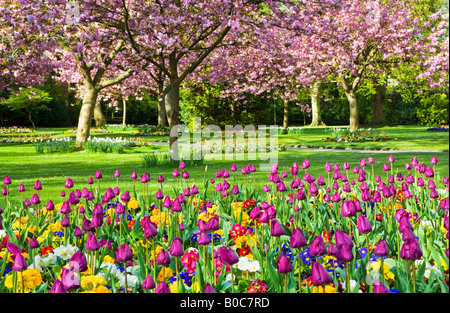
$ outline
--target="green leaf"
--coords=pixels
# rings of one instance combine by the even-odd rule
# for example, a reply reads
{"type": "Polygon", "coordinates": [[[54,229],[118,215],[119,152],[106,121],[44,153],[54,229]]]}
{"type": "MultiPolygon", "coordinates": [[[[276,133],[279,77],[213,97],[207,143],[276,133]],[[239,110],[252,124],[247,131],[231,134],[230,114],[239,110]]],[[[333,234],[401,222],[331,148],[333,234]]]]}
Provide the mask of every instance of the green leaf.
{"type": "Polygon", "coordinates": [[[270,262],[267,267],[268,267],[268,272],[272,282],[273,283],[275,288],[278,293],[281,293],[281,287],[279,278],[278,273],[274,266],[273,267],[272,262],[270,262]]]}

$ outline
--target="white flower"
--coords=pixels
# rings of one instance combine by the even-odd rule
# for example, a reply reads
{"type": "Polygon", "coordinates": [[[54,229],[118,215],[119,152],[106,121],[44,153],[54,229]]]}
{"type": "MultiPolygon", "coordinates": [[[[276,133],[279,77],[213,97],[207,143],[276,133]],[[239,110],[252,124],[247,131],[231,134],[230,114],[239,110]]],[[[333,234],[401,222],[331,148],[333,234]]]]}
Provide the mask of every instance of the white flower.
{"type": "Polygon", "coordinates": [[[54,254],[64,260],[69,260],[78,250],[78,248],[73,246],[69,244],[68,246],[61,246],[54,249],[54,254]]]}
{"type": "Polygon", "coordinates": [[[7,236],[7,234],[5,230],[0,230],[0,239],[2,239],[7,236]]]}
{"type": "Polygon", "coordinates": [[[53,253],[50,253],[48,254],[42,259],[46,261],[44,262],[48,262],[48,264],[52,264],[52,265],[56,264],[57,260],[57,256],[53,253]]]}
{"type": "MultiPolygon", "coordinates": [[[[354,289],[358,284],[355,280],[350,280],[350,291],[353,291],[354,289]]],[[[346,289],[346,284],[344,281],[342,284],[342,287],[345,291],[346,289]]],[[[361,289],[360,291],[359,289],[359,293],[362,293],[361,289]]]]}
{"type": "Polygon", "coordinates": [[[254,261],[249,263],[249,268],[248,270],[253,273],[253,272],[257,272],[261,270],[260,265],[258,261],[254,261]]]}

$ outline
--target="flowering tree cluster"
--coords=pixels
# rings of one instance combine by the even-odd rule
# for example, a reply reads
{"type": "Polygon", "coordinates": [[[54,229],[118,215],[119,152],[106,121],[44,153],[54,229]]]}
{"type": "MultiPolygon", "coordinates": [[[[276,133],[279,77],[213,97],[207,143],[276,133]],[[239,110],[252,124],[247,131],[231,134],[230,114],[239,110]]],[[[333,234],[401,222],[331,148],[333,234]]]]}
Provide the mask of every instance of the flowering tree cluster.
{"type": "MultiPolygon", "coordinates": [[[[316,97],[319,83],[336,80],[344,89],[349,101],[351,130],[359,129],[356,93],[363,82],[390,73],[403,64],[414,64],[421,68],[418,78],[426,79],[431,86],[441,85],[448,70],[448,40],[445,36],[448,17],[438,14],[416,17],[409,1],[335,0],[278,1],[270,0],[170,0],[148,1],[141,0],[81,1],[51,0],[1,1],[0,10],[1,21],[0,68],[1,72],[0,89],[16,84],[31,85],[40,82],[52,71],[56,71],[60,80],[77,84],[79,97],[83,99],[77,130],[77,147],[81,147],[89,136],[92,117],[100,125],[106,122],[99,103],[100,98],[116,101],[134,95],[138,97],[144,92],[150,92],[159,99],[159,124],[173,126],[180,124],[180,88],[186,80],[225,85],[225,95],[239,99],[246,93],[261,94],[265,92],[276,98],[281,98],[285,105],[285,129],[288,124],[289,102],[298,98],[299,88],[306,88],[316,97]],[[424,33],[428,20],[433,21],[434,28],[424,33]]],[[[320,105],[312,100],[313,119],[320,125],[320,105]]]]}

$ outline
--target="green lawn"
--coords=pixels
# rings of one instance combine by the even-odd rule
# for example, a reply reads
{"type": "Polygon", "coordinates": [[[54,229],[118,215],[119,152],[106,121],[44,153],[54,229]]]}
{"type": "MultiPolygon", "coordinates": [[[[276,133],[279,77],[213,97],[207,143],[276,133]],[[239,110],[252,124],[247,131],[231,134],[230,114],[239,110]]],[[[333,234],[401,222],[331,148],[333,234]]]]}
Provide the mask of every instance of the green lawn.
{"type": "Polygon", "coordinates": [[[377,150],[384,150],[391,149],[396,150],[419,151],[449,151],[449,132],[435,132],[427,131],[428,127],[416,126],[397,126],[395,127],[385,127],[376,129],[380,132],[384,131],[390,136],[397,138],[399,140],[391,141],[357,143],[346,143],[324,142],[321,140],[326,137],[331,137],[329,127],[325,127],[303,128],[302,134],[294,135],[279,135],[280,145],[298,145],[311,147],[342,148],[377,150]]]}
{"type": "MultiPolygon", "coordinates": [[[[158,185],[156,181],[159,174],[165,176],[167,184],[173,181],[172,172],[173,166],[165,166],[154,168],[144,168],[142,154],[157,150],[168,152],[168,146],[158,145],[143,148],[126,148],[123,154],[98,154],[79,151],[66,154],[53,153],[40,155],[36,152],[31,144],[0,144],[0,179],[9,174],[13,181],[11,199],[16,201],[21,198],[17,190],[19,183],[24,184],[26,189],[24,196],[29,198],[34,193],[33,186],[37,178],[41,181],[43,188],[40,194],[43,201],[59,199],[59,194],[64,188],[65,178],[70,177],[74,180],[75,188],[81,189],[88,186],[87,181],[90,176],[94,176],[97,169],[104,175],[101,181],[103,191],[108,187],[115,187],[114,171],[118,168],[121,174],[120,185],[121,191],[132,190],[133,186],[130,176],[133,171],[137,172],[139,176],[146,172],[150,173],[152,178],[151,188],[154,192],[158,185]]],[[[285,170],[289,173],[289,169],[294,161],[300,165],[307,158],[311,164],[309,171],[316,177],[320,175],[327,176],[323,166],[327,160],[331,164],[338,163],[342,169],[343,162],[348,162],[352,168],[359,164],[360,158],[374,157],[376,174],[385,175],[381,168],[391,153],[359,153],[351,152],[291,150],[279,153],[278,160],[281,172],[285,170]]],[[[260,184],[267,183],[268,172],[259,172],[259,165],[268,161],[224,161],[205,161],[203,165],[196,167],[188,167],[187,170],[190,174],[190,183],[200,186],[205,174],[205,166],[208,166],[207,178],[214,177],[215,173],[223,168],[230,168],[232,163],[237,163],[239,170],[237,177],[241,181],[240,167],[253,163],[257,168],[256,179],[260,184]]],[[[449,176],[449,153],[395,153],[395,170],[404,172],[404,163],[410,162],[414,154],[418,156],[420,163],[428,164],[433,156],[438,156],[439,162],[436,169],[438,173],[436,180],[442,181],[443,176],[449,176]]],[[[137,186],[141,189],[141,185],[138,179],[137,186]]],[[[232,177],[228,180],[232,184],[232,177]]],[[[49,130],[54,134],[55,130],[49,130]]],[[[3,203],[0,199],[0,207],[3,203]]]]}

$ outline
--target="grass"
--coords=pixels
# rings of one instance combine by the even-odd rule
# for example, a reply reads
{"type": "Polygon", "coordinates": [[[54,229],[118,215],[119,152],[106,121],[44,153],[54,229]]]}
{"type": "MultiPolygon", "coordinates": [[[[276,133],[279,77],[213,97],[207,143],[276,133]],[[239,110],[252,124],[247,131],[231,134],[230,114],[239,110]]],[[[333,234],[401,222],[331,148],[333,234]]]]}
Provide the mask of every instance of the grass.
{"type": "MultiPolygon", "coordinates": [[[[114,171],[118,168],[121,174],[120,186],[123,191],[133,189],[133,183],[130,176],[133,171],[137,172],[139,176],[146,172],[150,173],[152,178],[151,187],[153,191],[158,185],[156,181],[159,174],[163,175],[168,183],[173,181],[172,172],[174,167],[167,164],[152,168],[145,167],[143,155],[156,152],[167,153],[169,146],[156,144],[150,147],[125,148],[123,154],[114,154],[92,153],[85,150],[68,153],[46,154],[38,154],[32,144],[0,144],[0,179],[7,175],[11,176],[13,182],[11,196],[12,201],[21,199],[16,187],[21,183],[26,187],[25,197],[30,197],[34,193],[33,186],[36,180],[40,180],[44,188],[41,192],[43,199],[58,199],[66,178],[71,177],[75,183],[75,188],[81,189],[86,186],[88,178],[94,175],[97,170],[101,171],[104,177],[101,183],[105,188],[115,185],[114,171]]],[[[436,168],[440,176],[435,178],[441,180],[443,176],[449,176],[449,153],[436,154],[428,151],[448,151],[448,133],[427,132],[425,127],[407,126],[387,127],[381,129],[390,135],[398,137],[398,141],[367,143],[344,144],[340,143],[325,143],[320,140],[329,135],[329,129],[319,128],[305,128],[300,135],[279,135],[280,145],[306,145],[324,147],[367,149],[395,149],[400,150],[423,151],[423,153],[396,153],[396,170],[404,172],[404,163],[411,161],[413,155],[417,155],[420,162],[428,164],[433,156],[437,156],[440,160],[436,168]]],[[[385,175],[381,168],[386,161],[391,152],[373,154],[369,151],[365,153],[327,151],[289,150],[278,154],[278,161],[281,171],[286,170],[289,174],[289,169],[294,161],[301,165],[304,159],[308,159],[312,166],[308,171],[316,177],[326,174],[324,167],[326,160],[331,164],[337,163],[342,167],[343,162],[348,162],[352,168],[359,164],[359,159],[371,156],[376,160],[376,174],[385,175]]],[[[190,174],[190,183],[201,185],[205,176],[205,166],[208,166],[207,179],[214,177],[216,172],[224,168],[229,168],[233,162],[240,167],[252,164],[258,169],[256,176],[257,180],[265,183],[269,173],[259,171],[259,164],[269,163],[265,161],[210,161],[206,160],[201,166],[186,168],[190,174]]],[[[75,137],[75,134],[64,134],[65,128],[48,128],[39,130],[33,134],[50,134],[60,137],[75,137]]],[[[116,131],[111,134],[92,134],[93,137],[132,137],[132,130],[127,131],[116,131]]],[[[166,137],[147,137],[148,141],[164,140],[166,137]]],[[[237,177],[241,180],[240,168],[237,177]]],[[[136,185],[140,188],[139,179],[136,185]]]]}
{"type": "MultiPolygon", "coordinates": [[[[8,175],[12,180],[10,199],[14,201],[20,200],[20,195],[17,190],[19,183],[24,184],[26,191],[23,196],[29,199],[34,192],[33,187],[37,179],[41,181],[43,189],[40,193],[41,201],[46,203],[50,199],[58,201],[60,193],[64,188],[64,183],[67,177],[71,177],[75,184],[75,188],[81,189],[87,186],[89,176],[93,177],[98,169],[103,175],[101,182],[101,192],[116,185],[116,179],[112,176],[117,168],[121,172],[120,187],[122,192],[133,189],[133,182],[130,177],[132,172],[136,171],[139,177],[146,172],[151,173],[151,190],[154,194],[159,186],[157,179],[159,173],[166,178],[166,186],[175,181],[172,175],[173,167],[169,165],[164,165],[153,168],[146,168],[143,164],[143,155],[159,150],[162,154],[168,152],[168,146],[159,146],[131,148],[126,148],[123,154],[111,154],[89,153],[85,151],[78,151],[66,154],[37,154],[32,145],[22,144],[24,145],[0,145],[0,179],[8,175]]],[[[308,171],[317,178],[320,174],[325,177],[324,165],[327,160],[331,164],[338,163],[342,168],[343,162],[348,162],[351,168],[358,165],[361,158],[374,157],[376,174],[385,175],[381,167],[385,164],[390,153],[358,153],[350,152],[289,150],[278,154],[278,160],[280,171],[288,171],[294,161],[301,165],[304,159],[308,159],[312,165],[308,171]]],[[[265,161],[215,161],[205,160],[202,166],[185,168],[190,173],[189,183],[201,186],[205,175],[205,166],[208,166],[207,179],[215,178],[215,173],[224,168],[229,168],[235,162],[238,166],[237,179],[243,179],[239,169],[249,164],[255,165],[257,169],[256,176],[257,181],[261,183],[267,183],[268,172],[259,171],[259,165],[269,163],[265,161]]],[[[441,182],[443,176],[449,176],[449,156],[446,152],[442,154],[428,153],[396,153],[395,171],[405,172],[404,163],[411,162],[413,155],[417,156],[420,163],[428,164],[433,156],[437,156],[439,160],[436,169],[438,176],[434,179],[441,182]]],[[[137,188],[142,188],[138,178],[136,184],[137,188]]],[[[0,197],[0,208],[3,204],[3,197],[0,197]]],[[[233,178],[228,180],[232,185],[233,178]]],[[[211,187],[210,192],[215,191],[211,187]]]]}
{"type": "Polygon", "coordinates": [[[388,150],[427,151],[449,151],[449,133],[441,132],[431,132],[427,131],[428,127],[416,126],[398,126],[394,127],[384,127],[376,129],[380,132],[384,131],[390,136],[398,138],[398,140],[394,141],[355,143],[346,143],[324,142],[321,140],[326,137],[331,137],[330,131],[332,127],[308,127],[304,128],[302,134],[296,135],[279,135],[280,145],[298,145],[316,148],[322,147],[329,148],[347,148],[373,150],[388,150]]]}

